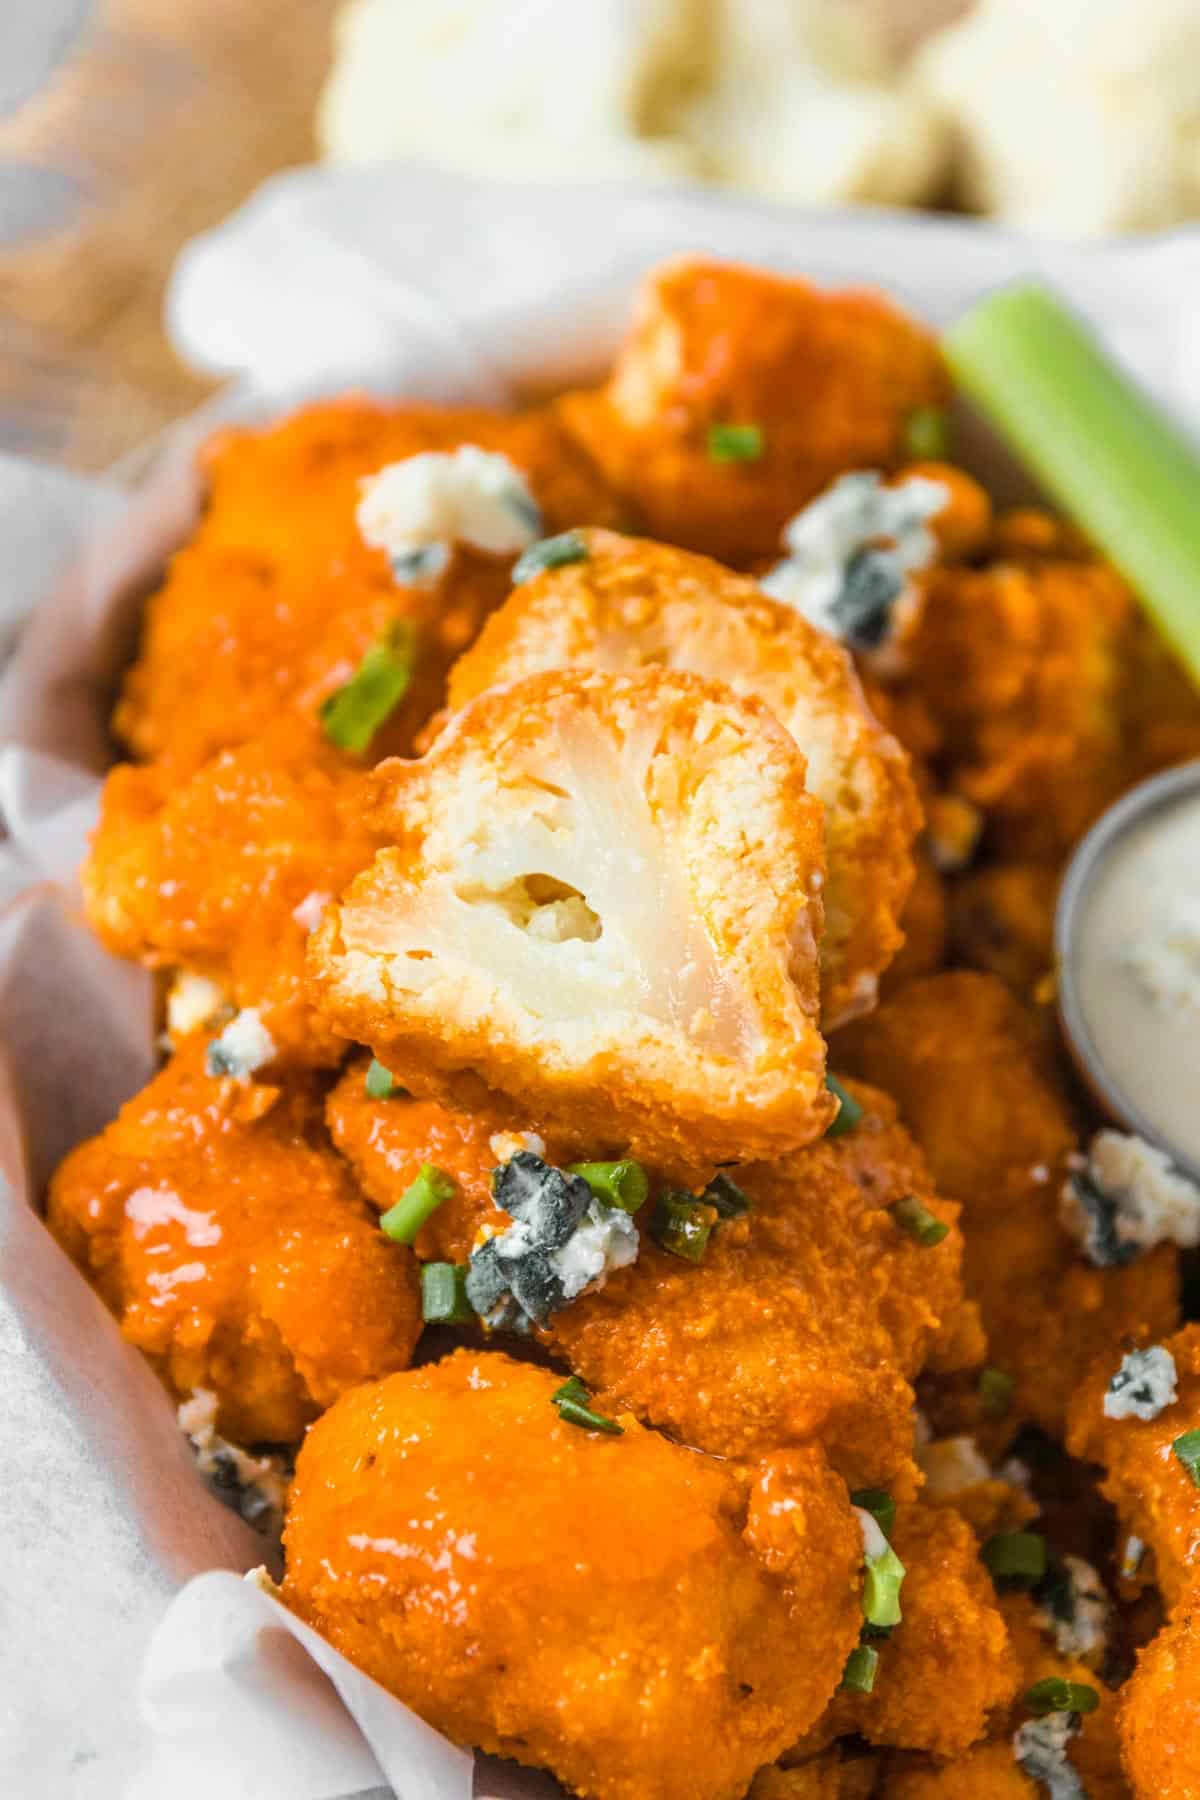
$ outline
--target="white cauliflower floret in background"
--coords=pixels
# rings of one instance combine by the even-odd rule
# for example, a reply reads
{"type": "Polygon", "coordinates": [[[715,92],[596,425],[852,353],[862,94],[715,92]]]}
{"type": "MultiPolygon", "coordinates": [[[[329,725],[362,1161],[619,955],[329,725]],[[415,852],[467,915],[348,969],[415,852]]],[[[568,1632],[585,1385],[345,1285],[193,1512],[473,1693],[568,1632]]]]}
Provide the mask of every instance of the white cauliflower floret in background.
{"type": "Polygon", "coordinates": [[[680,1171],[731,1158],[775,1155],[821,1134],[834,1106],[823,1084],[824,1048],[816,1025],[824,863],[822,807],[804,788],[804,759],[764,705],[696,677],[651,668],[636,675],[546,674],[491,690],[457,713],[422,763],[384,763],[375,773],[375,818],[397,841],[351,884],[310,941],[310,964],[329,1019],[372,1050],[409,1090],[468,1105],[485,1084],[547,1120],[680,1171]]]}

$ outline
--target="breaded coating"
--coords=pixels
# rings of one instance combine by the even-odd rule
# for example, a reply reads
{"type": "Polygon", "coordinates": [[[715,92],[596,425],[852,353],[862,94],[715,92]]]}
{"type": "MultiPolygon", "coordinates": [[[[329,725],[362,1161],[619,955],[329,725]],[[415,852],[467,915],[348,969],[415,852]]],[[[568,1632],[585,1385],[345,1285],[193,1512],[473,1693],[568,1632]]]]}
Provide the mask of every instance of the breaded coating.
{"type": "Polygon", "coordinates": [[[1000,863],[972,872],[953,883],[950,889],[950,949],[952,961],[996,975],[1024,999],[1031,999],[1054,965],[1054,918],[1061,871],[1054,863],[1000,863]]]}
{"type": "Polygon", "coordinates": [[[1178,1398],[1153,1417],[1105,1417],[1105,1393],[1128,1344],[1116,1344],[1108,1354],[1096,1356],[1071,1405],[1067,1444],[1071,1453],[1103,1467],[1100,1490],[1115,1507],[1125,1531],[1142,1540],[1154,1556],[1153,1571],[1147,1563],[1138,1574],[1154,1578],[1169,1606],[1176,1603],[1187,1588],[1200,1561],[1200,1490],[1172,1448],[1175,1439],[1200,1427],[1200,1325],[1189,1324],[1173,1335],[1144,1328],[1129,1334],[1131,1344],[1162,1344],[1175,1360],[1178,1398]]]}
{"type": "Polygon", "coordinates": [[[487,688],[544,670],[575,667],[631,672],[653,663],[718,681],[765,701],[807,757],[809,787],[824,805],[828,861],[822,965],[822,1015],[829,1030],[874,1002],[878,977],[902,941],[897,922],[913,879],[911,845],[921,820],[905,756],[869,712],[849,654],[790,607],[770,599],[753,583],[704,558],[649,542],[594,530],[581,534],[587,556],[520,584],[454,670],[449,681],[449,705],[459,708],[487,688]]]}
{"type": "Polygon", "coordinates": [[[1200,1581],[1191,1578],[1169,1622],[1139,1654],[1135,1672],[1122,1691],[1119,1721],[1123,1766],[1137,1800],[1196,1800],[1200,1793],[1200,1581]]]}
{"type": "Polygon", "coordinates": [[[880,1800],[1033,1800],[1047,1790],[1024,1774],[1016,1762],[1010,1735],[997,1742],[980,1745],[946,1763],[912,1755],[900,1755],[890,1760],[881,1786],[877,1791],[880,1800]]]}
{"type": "Polygon", "coordinates": [[[209,494],[193,538],[173,557],[163,587],[147,603],[140,656],[128,673],[114,721],[117,734],[138,760],[165,760],[182,773],[196,768],[218,751],[253,738],[284,709],[312,712],[395,620],[409,621],[418,636],[413,686],[375,746],[376,754],[406,753],[425,719],[441,704],[445,672],[508,589],[512,557],[492,558],[458,547],[444,578],[429,589],[398,584],[384,552],[365,543],[355,518],[363,478],[412,455],[472,444],[505,454],[523,472],[540,506],[547,533],[583,523],[620,524],[620,514],[602,482],[548,409],[516,414],[422,406],[390,407],[361,397],[314,404],[267,428],[227,430],[209,444],[202,459],[209,494]]]}
{"type": "Polygon", "coordinates": [[[925,1154],[939,1191],[963,1205],[964,1285],[980,1306],[989,1345],[989,1362],[1015,1380],[1011,1424],[1030,1419],[1052,1435],[1062,1436],[1069,1401],[1090,1361],[1099,1354],[1119,1359],[1122,1337],[1143,1325],[1160,1334],[1172,1330],[1178,1315],[1177,1252],[1165,1244],[1124,1268],[1098,1269],[1084,1261],[1058,1219],[1058,1198],[1077,1139],[1067,1106],[1045,1068],[1036,1024],[1006,986],[992,976],[957,970],[913,982],[885,1000],[876,1013],[839,1038],[838,1059],[891,1094],[925,1154]]]}
{"type": "Polygon", "coordinates": [[[1006,857],[1021,860],[1053,860],[1064,855],[1117,794],[1143,776],[1200,751],[1200,698],[1139,615],[1133,597],[1112,567],[1096,559],[1038,558],[931,571],[911,645],[910,678],[914,690],[933,715],[942,734],[944,771],[951,785],[988,814],[990,838],[1006,857]]]}
{"type": "Polygon", "coordinates": [[[787,1767],[772,1765],[760,1771],[751,1786],[747,1800],[872,1800],[881,1770],[881,1759],[873,1753],[846,1755],[836,1745],[817,1756],[787,1767]]]}
{"type": "Polygon", "coordinates": [[[684,1442],[730,1457],[756,1456],[787,1444],[818,1442],[851,1488],[888,1485],[913,1493],[911,1377],[922,1367],[937,1327],[962,1305],[958,1271],[962,1248],[953,1209],[936,1197],[922,1158],[882,1093],[856,1088],[865,1115],[853,1131],[808,1147],[772,1164],[743,1165],[733,1173],[750,1202],[749,1213],[718,1226],[698,1267],[659,1248],[645,1230],[636,1263],[611,1273],[603,1286],[555,1314],[545,1334],[555,1351],[613,1406],[627,1407],[684,1442]],[[940,1244],[922,1248],[887,1209],[912,1194],[952,1229],[940,1244]]]}
{"type": "Polygon", "coordinates": [[[946,405],[950,387],[934,337],[874,292],[822,292],[803,280],[701,258],[682,258],[664,264],[647,278],[635,303],[633,325],[606,386],[598,392],[569,395],[559,402],[561,417],[617,492],[635,507],[651,535],[736,562],[774,553],[785,521],[840,473],[857,468],[893,468],[905,459],[905,430],[913,412],[946,405]],[[718,427],[754,427],[761,435],[744,458],[724,453],[718,427]]]}
{"type": "Polygon", "coordinates": [[[914,859],[915,878],[899,921],[903,937],[902,945],[882,978],[882,992],[888,994],[918,976],[929,974],[942,967],[945,961],[947,925],[946,885],[923,845],[918,845],[914,859]]]}
{"type": "Polygon", "coordinates": [[[373,773],[365,823],[390,841],[329,911],[309,944],[311,984],[331,1028],[366,1044],[409,1091],[469,1107],[493,1091],[555,1128],[622,1141],[633,1155],[680,1170],[732,1158],[776,1156],[818,1137],[837,1109],[823,1082],[824,1046],[816,1026],[824,861],[822,807],[804,788],[804,759],[763,703],[690,675],[649,668],[636,675],[545,674],[487,692],[459,712],[421,763],[389,762],[373,773]]]}
{"type": "Polygon", "coordinates": [[[285,1060],[320,1066],[341,1061],[346,1041],[315,1012],[306,993],[305,956],[308,937],[329,899],[371,860],[379,840],[363,822],[362,773],[299,720],[281,720],[259,740],[219,754],[186,781],[162,766],[118,765],[104,785],[99,823],[82,874],[87,918],[108,949],[152,967],[180,965],[217,983],[236,1007],[255,1007],[285,1060]]]}
{"type": "Polygon", "coordinates": [[[553,1771],[577,1794],[606,1800],[741,1800],[755,1772],[811,1724],[832,1691],[859,1630],[861,1536],[843,1487],[816,1450],[788,1452],[747,1471],[684,1451],[623,1416],[620,1436],[589,1431],[560,1418],[552,1400],[561,1377],[498,1355],[465,1353],[346,1395],[306,1436],[289,1498],[283,1599],[353,1661],[454,1740],[553,1771]]]}
{"type": "Polygon", "coordinates": [[[986,1735],[991,1717],[1016,1696],[1021,1674],[988,1572],[980,1560],[976,1538],[967,1523],[950,1509],[901,1504],[889,1539],[907,1572],[899,1595],[903,1617],[887,1641],[874,1644],[880,1659],[872,1694],[839,1692],[822,1727],[840,1735],[857,1732],[873,1744],[946,1756],[958,1755],[986,1735]]]}
{"type": "Polygon", "coordinates": [[[193,1038],[99,1136],[81,1145],[61,1164],[50,1187],[47,1215],[50,1228],[116,1314],[124,1336],[142,1350],[180,1398],[201,1387],[216,1393],[220,1433],[239,1443],[292,1442],[343,1390],[406,1365],[421,1329],[420,1299],[413,1255],[385,1238],[323,1130],[320,1096],[308,1077],[284,1077],[277,1086],[207,1076],[204,1041],[193,1038]]]}

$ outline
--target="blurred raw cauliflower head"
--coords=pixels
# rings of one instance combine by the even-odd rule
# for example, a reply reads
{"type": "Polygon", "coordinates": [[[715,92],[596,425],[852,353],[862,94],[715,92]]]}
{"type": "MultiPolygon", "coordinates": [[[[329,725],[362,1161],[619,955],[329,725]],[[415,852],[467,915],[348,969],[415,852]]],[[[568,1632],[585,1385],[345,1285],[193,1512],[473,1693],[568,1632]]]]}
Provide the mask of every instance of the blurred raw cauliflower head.
{"type": "MultiPolygon", "coordinates": [[[[878,0],[348,0],[338,18],[336,63],[321,102],[318,126],[324,154],[336,162],[411,156],[483,173],[520,177],[711,180],[813,204],[849,199],[899,203],[920,201],[936,190],[944,170],[944,135],[932,108],[915,94],[900,68],[886,7],[878,0]]],[[[916,11],[944,13],[947,0],[918,0],[916,11]]]]}
{"type": "Polygon", "coordinates": [[[824,1047],[816,1025],[824,863],[823,808],[805,789],[805,760],[765,705],[695,676],[652,668],[633,675],[545,674],[491,689],[461,709],[421,763],[384,762],[373,774],[376,823],[391,843],[351,885],[310,940],[310,970],[334,1028],[367,1045],[409,1091],[468,1106],[489,1088],[554,1126],[674,1168],[778,1154],[820,1135],[834,1108],[823,1082],[824,1047]]]}

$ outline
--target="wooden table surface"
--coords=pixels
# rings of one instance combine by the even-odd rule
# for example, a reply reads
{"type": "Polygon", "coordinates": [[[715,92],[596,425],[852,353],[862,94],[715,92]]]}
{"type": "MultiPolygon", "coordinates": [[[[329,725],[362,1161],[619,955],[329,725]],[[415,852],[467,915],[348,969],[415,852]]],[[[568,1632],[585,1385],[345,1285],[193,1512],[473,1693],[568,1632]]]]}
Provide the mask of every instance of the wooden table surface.
{"type": "Polygon", "coordinates": [[[197,403],[207,389],[174,356],[160,327],[163,285],[180,244],[230,211],[267,174],[312,157],[311,112],[329,61],[330,22],[337,0],[0,0],[0,446],[82,470],[101,469],[197,403]]]}

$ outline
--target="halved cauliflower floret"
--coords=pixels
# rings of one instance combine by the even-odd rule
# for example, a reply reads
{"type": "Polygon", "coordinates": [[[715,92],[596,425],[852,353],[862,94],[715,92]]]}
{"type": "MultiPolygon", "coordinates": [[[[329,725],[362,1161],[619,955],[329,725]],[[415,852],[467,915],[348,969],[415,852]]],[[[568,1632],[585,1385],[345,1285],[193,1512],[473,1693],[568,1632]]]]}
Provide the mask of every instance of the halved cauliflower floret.
{"type": "Polygon", "coordinates": [[[913,878],[911,847],[920,819],[905,755],[870,713],[848,654],[791,608],[766,597],[753,582],[689,552],[599,530],[574,533],[576,558],[522,583],[451,673],[450,706],[459,707],[488,687],[539,671],[572,667],[631,671],[652,663],[718,680],[765,701],[806,754],[808,787],[824,804],[829,867],[821,957],[823,1021],[829,1029],[873,1003],[877,978],[902,940],[897,921],[913,878]]]}
{"type": "Polygon", "coordinates": [[[386,762],[372,776],[374,824],[393,841],[353,882],[309,943],[313,990],[331,1026],[367,1044],[406,1088],[470,1107],[489,1088],[553,1126],[623,1141],[632,1153],[683,1171],[711,1160],[780,1154],[820,1135],[836,1108],[823,1083],[824,1047],[816,1025],[824,860],[821,804],[804,790],[804,759],[765,705],[693,676],[650,669],[631,676],[549,673],[489,691],[461,711],[421,763],[386,762]]]}
{"type": "Polygon", "coordinates": [[[654,536],[738,561],[776,553],[784,522],[842,471],[859,468],[892,468],[906,459],[906,429],[914,415],[945,406],[950,386],[933,336],[875,293],[821,291],[803,280],[707,259],[679,258],[650,274],[636,302],[633,325],[607,385],[600,392],[569,395],[559,402],[562,419],[619,494],[636,507],[654,536]]]}

